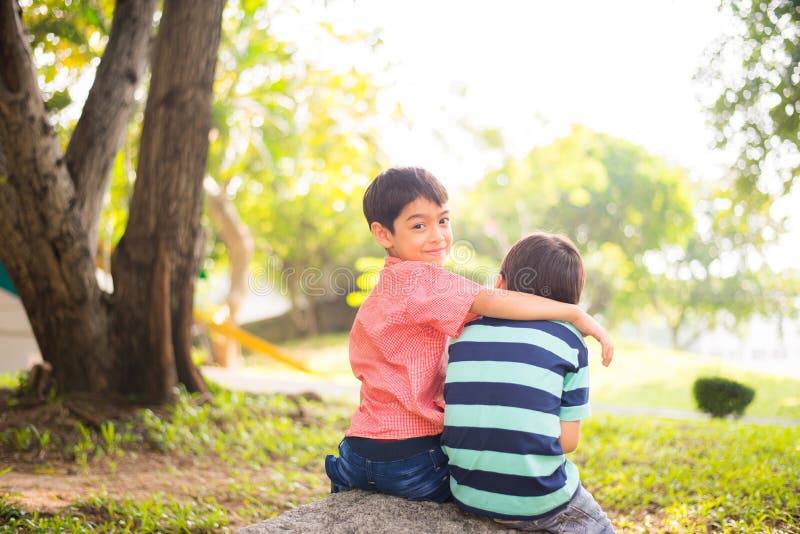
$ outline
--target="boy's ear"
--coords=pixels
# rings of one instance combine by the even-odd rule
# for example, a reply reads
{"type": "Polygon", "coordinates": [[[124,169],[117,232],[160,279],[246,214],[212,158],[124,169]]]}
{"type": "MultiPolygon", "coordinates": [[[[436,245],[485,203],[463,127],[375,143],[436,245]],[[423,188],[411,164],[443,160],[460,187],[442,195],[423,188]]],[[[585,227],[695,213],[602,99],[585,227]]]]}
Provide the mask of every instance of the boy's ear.
{"type": "Polygon", "coordinates": [[[392,238],[392,234],[388,229],[378,222],[371,222],[370,229],[375,239],[383,248],[388,249],[393,246],[392,238]]]}
{"type": "Polygon", "coordinates": [[[504,290],[507,289],[507,284],[505,279],[502,274],[498,274],[498,275],[496,283],[495,288],[504,290]]]}

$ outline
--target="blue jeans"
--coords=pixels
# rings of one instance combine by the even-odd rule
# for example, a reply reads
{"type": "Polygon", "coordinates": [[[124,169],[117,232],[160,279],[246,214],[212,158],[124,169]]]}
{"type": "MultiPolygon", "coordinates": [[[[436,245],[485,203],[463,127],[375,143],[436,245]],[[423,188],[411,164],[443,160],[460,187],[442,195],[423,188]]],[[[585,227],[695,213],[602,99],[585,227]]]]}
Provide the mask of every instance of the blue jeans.
{"type": "Polygon", "coordinates": [[[439,446],[403,459],[388,461],[374,461],[358,455],[351,449],[345,439],[339,445],[339,457],[328,455],[325,460],[326,473],[332,482],[332,492],[344,491],[358,488],[403,497],[410,500],[444,502],[450,498],[448,459],[439,446]]]}
{"type": "Polygon", "coordinates": [[[564,509],[552,516],[530,520],[511,521],[499,520],[495,521],[509,527],[521,530],[532,531],[544,531],[559,534],[611,534],[615,533],[613,526],[605,513],[590,493],[581,486],[577,492],[564,509]]]}

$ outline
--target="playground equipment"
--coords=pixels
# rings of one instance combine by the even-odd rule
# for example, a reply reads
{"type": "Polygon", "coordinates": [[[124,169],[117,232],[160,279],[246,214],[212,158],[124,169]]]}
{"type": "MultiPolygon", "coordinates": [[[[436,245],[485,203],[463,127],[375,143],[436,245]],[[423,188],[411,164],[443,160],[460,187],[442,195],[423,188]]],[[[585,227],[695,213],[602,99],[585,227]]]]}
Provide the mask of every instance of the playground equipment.
{"type": "Polygon", "coordinates": [[[197,322],[202,324],[211,330],[225,336],[233,338],[243,346],[257,353],[271,358],[290,366],[307,374],[314,375],[316,373],[308,368],[301,362],[282,351],[276,346],[244,330],[228,319],[224,320],[215,320],[211,314],[195,311],[194,317],[197,322]]]}
{"type": "MultiPolygon", "coordinates": [[[[13,372],[25,369],[41,359],[27,316],[9,276],[0,262],[0,372],[13,372]]],[[[281,362],[307,374],[314,375],[316,373],[297,360],[269,342],[244,330],[229,320],[217,320],[210,314],[196,310],[194,316],[196,321],[210,330],[234,339],[249,350],[281,362]]]]}

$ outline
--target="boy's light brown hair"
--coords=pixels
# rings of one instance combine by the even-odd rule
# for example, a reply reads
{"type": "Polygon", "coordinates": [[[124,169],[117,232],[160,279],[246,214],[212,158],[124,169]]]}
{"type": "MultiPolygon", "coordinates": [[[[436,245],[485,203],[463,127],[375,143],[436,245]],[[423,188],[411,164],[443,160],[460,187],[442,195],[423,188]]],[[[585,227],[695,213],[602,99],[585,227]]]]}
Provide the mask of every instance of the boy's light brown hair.
{"type": "Polygon", "coordinates": [[[500,272],[505,280],[507,289],[537,295],[572,304],[578,304],[584,286],[585,274],[581,256],[574,244],[569,238],[561,235],[537,232],[520,240],[512,247],[503,260],[500,272]]]}

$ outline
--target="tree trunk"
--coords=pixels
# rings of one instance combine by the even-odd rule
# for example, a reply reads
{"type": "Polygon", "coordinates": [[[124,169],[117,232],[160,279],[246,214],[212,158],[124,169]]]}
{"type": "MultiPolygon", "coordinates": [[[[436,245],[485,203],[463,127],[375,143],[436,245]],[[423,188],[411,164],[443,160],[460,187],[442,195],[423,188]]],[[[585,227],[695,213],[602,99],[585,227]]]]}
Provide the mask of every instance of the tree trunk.
{"type": "MultiPolygon", "coordinates": [[[[233,205],[224,192],[212,178],[207,177],[203,183],[207,196],[209,214],[219,230],[220,236],[227,249],[230,262],[230,286],[226,300],[228,318],[236,323],[236,315],[247,295],[248,287],[248,268],[254,252],[254,242],[248,227],[242,222],[233,205]]],[[[239,363],[241,359],[240,344],[234,339],[217,334],[211,334],[213,356],[215,363],[224,366],[239,363]]]]}
{"type": "Polygon", "coordinates": [[[206,166],[213,81],[224,1],[220,0],[207,1],[201,6],[189,0],[169,0],[165,4],[155,48],[150,87],[142,132],[137,177],[130,205],[128,225],[112,256],[112,271],[115,287],[113,314],[114,345],[120,353],[133,355],[126,361],[124,390],[143,393],[151,400],[166,400],[172,396],[175,384],[174,376],[164,370],[176,368],[178,378],[191,391],[208,391],[190,356],[193,293],[202,242],[200,219],[202,203],[202,183],[206,166]],[[150,327],[153,314],[163,314],[167,324],[155,331],[150,327]]]}
{"type": "Polygon", "coordinates": [[[64,156],[45,109],[16,1],[0,0],[0,259],[13,280],[28,315],[44,359],[52,365],[54,381],[61,392],[109,394],[124,391],[149,401],[164,401],[172,396],[177,377],[195,392],[206,388],[189,355],[194,281],[200,259],[202,180],[206,163],[213,78],[224,0],[212,0],[199,5],[189,0],[166,0],[161,22],[139,158],[139,171],[125,234],[112,259],[115,290],[112,297],[100,291],[95,275],[93,249],[101,200],[108,183],[108,172],[131,112],[134,91],[146,64],[156,0],[117,0],[111,35],[82,117],[64,156]]]}
{"type": "Polygon", "coordinates": [[[671,331],[671,341],[673,350],[681,350],[680,335],[681,329],[683,325],[685,314],[684,310],[681,310],[678,315],[673,321],[669,322],[669,326],[671,331]]]}
{"type": "Polygon", "coordinates": [[[595,280],[592,289],[589,293],[591,298],[587,311],[588,314],[592,315],[596,315],[607,309],[612,298],[612,291],[609,283],[601,279],[599,280],[595,280]]]}
{"type": "Polygon", "coordinates": [[[103,205],[103,199],[109,185],[111,167],[127,127],[130,113],[134,105],[134,92],[139,85],[146,68],[156,0],[117,0],[108,42],[80,118],[72,134],[66,152],[67,167],[74,182],[78,200],[77,209],[88,239],[88,245],[93,257],[96,251],[99,218],[103,205]]]}
{"type": "Polygon", "coordinates": [[[302,336],[316,336],[319,332],[316,318],[315,305],[313,298],[303,294],[303,289],[298,282],[294,280],[290,280],[287,285],[291,307],[289,313],[292,320],[302,336]]]}
{"type": "Polygon", "coordinates": [[[0,0],[0,138],[6,169],[0,178],[0,257],[16,287],[27,314],[44,359],[52,365],[54,378],[62,391],[107,392],[112,385],[114,358],[108,337],[106,308],[94,274],[94,264],[79,214],[74,208],[78,198],[38,88],[36,74],[16,3],[12,0],[0,0]]]}

